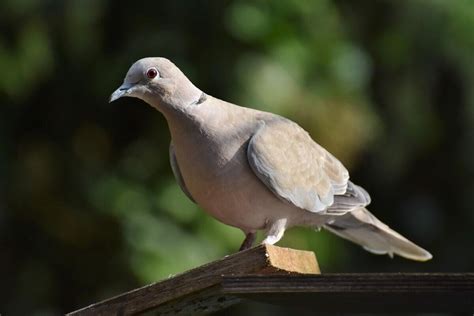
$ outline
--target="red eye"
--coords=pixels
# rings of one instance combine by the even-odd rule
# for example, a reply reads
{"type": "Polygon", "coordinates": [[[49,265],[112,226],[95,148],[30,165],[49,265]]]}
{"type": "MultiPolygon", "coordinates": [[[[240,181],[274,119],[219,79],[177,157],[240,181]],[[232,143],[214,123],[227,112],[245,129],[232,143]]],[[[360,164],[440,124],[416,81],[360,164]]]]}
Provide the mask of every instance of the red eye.
{"type": "Polygon", "coordinates": [[[153,79],[154,78],[158,75],[158,71],[154,68],[151,68],[147,70],[146,75],[149,79],[153,79]]]}

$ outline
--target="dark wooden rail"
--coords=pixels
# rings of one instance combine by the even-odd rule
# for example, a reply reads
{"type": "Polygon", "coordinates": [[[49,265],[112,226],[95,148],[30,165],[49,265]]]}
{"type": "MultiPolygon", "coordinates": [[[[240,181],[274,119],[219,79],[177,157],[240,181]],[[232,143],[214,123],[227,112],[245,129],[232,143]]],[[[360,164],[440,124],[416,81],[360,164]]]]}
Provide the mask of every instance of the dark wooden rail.
{"type": "Polygon", "coordinates": [[[161,315],[184,315],[213,312],[245,300],[252,300],[290,307],[296,310],[300,309],[322,312],[460,312],[472,314],[474,310],[474,273],[443,273],[425,274],[411,273],[381,274],[374,273],[364,274],[319,274],[315,253],[271,246],[260,246],[224,258],[160,282],[140,288],[78,310],[68,315],[132,315],[150,312],[161,315]]]}
{"type": "Polygon", "coordinates": [[[234,276],[224,277],[220,291],[226,294],[257,301],[280,305],[288,305],[298,309],[312,310],[320,312],[391,312],[405,313],[410,312],[464,312],[470,315],[474,312],[474,273],[436,273],[432,274],[400,273],[379,274],[365,273],[361,274],[332,274],[281,276],[264,275],[234,276]]]}

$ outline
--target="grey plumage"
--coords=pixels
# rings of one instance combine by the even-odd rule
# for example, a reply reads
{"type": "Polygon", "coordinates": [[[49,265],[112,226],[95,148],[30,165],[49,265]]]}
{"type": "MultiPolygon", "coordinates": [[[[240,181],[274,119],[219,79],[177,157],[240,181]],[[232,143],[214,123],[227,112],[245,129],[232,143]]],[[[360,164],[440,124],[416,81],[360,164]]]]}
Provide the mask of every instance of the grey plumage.
{"type": "Polygon", "coordinates": [[[375,254],[388,254],[391,258],[395,253],[408,259],[417,260],[427,260],[431,258],[431,254],[413,243],[390,228],[379,220],[365,208],[357,208],[332,223],[325,224],[324,228],[341,237],[349,240],[363,246],[364,249],[375,254]]]}
{"type": "Polygon", "coordinates": [[[275,244],[283,235],[285,229],[295,226],[323,227],[340,236],[359,244],[373,253],[397,254],[406,258],[423,261],[432,258],[429,253],[406,239],[375,218],[365,207],[370,203],[370,196],[364,189],[349,181],[349,173],[339,161],[322,147],[312,140],[308,133],[294,122],[274,114],[237,106],[205,94],[191,83],[173,63],[163,58],[144,58],[132,65],[121,87],[112,94],[111,102],[125,95],[140,98],[158,110],[165,116],[171,132],[170,159],[172,169],[180,186],[187,196],[221,222],[241,229],[247,236],[242,248],[250,247],[257,230],[266,230],[266,236],[262,243],[275,244]]]}
{"type": "Polygon", "coordinates": [[[350,181],[348,181],[346,190],[343,194],[334,196],[334,203],[328,208],[333,212],[342,212],[345,214],[348,210],[352,210],[356,208],[364,207],[370,204],[371,199],[368,193],[361,187],[356,185],[350,181]]]}
{"type": "Polygon", "coordinates": [[[169,153],[170,165],[173,173],[178,184],[181,189],[185,194],[191,201],[195,202],[194,198],[191,195],[186,186],[183,178],[179,169],[175,154],[173,143],[171,141],[169,148],[169,153]]]}

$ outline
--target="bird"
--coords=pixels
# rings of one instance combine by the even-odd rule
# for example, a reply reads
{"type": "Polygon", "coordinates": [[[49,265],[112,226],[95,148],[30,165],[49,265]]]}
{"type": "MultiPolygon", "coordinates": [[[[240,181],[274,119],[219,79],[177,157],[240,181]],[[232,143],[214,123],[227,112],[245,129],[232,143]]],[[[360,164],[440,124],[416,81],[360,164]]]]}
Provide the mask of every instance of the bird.
{"type": "Polygon", "coordinates": [[[177,182],[185,195],[218,221],[242,230],[245,236],[239,251],[249,249],[254,245],[257,231],[264,231],[263,244],[275,244],[283,237],[285,230],[298,225],[316,230],[324,229],[361,246],[366,250],[375,254],[397,255],[411,260],[426,261],[433,257],[430,253],[391,229],[366,209],[372,200],[365,189],[350,180],[348,171],[340,161],[312,139],[308,133],[296,123],[279,115],[233,104],[209,95],[197,88],[173,62],[163,57],[147,57],[136,61],[129,69],[121,85],[110,97],[110,103],[122,97],[132,97],[141,99],[160,112],[165,118],[170,131],[171,141],[169,148],[170,165],[177,182]]]}

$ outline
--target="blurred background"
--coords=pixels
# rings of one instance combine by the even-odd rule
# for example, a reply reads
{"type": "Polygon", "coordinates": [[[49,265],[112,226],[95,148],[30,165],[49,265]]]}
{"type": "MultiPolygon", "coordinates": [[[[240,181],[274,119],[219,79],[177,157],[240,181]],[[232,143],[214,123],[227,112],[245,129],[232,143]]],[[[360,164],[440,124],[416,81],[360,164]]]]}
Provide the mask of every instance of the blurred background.
{"type": "MultiPolygon", "coordinates": [[[[383,221],[434,254],[434,260],[422,264],[398,258],[372,255],[355,245],[326,233],[302,229],[289,230],[279,245],[315,251],[324,272],[474,271],[474,57],[474,2],[468,0],[356,1],[329,0],[307,1],[150,1],[146,2],[101,0],[2,0],[0,6],[0,311],[4,315],[57,315],[189,269],[237,251],[244,236],[240,231],[216,222],[185,197],[174,180],[168,161],[169,131],[162,115],[137,99],[124,99],[108,105],[108,97],[119,85],[132,62],[144,56],[164,56],[172,60],[206,93],[232,102],[281,114],[297,121],[349,168],[353,181],[365,187],[374,200],[370,208],[383,221]]],[[[227,311],[234,314],[261,315],[270,308],[241,306],[227,311]]]]}

